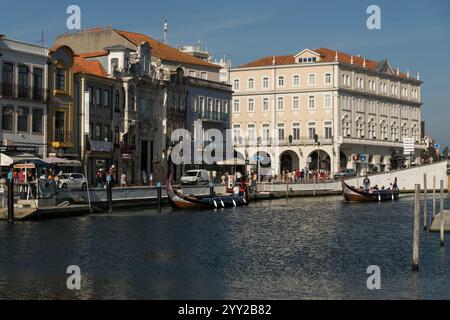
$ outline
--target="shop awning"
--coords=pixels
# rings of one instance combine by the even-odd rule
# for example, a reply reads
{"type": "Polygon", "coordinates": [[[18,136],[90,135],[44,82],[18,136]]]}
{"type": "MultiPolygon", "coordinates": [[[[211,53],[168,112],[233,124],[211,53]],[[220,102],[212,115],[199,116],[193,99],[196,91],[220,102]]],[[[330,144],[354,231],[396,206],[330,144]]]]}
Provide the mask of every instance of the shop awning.
{"type": "Polygon", "coordinates": [[[43,161],[49,164],[52,164],[60,166],[81,166],[81,162],[78,160],[71,160],[66,158],[52,157],[47,157],[49,158],[44,158],[43,161]]]}
{"type": "Polygon", "coordinates": [[[3,166],[9,166],[13,164],[14,163],[29,161],[37,160],[41,160],[40,158],[34,155],[29,153],[13,152],[2,152],[4,153],[0,153],[0,165],[3,166]]]}

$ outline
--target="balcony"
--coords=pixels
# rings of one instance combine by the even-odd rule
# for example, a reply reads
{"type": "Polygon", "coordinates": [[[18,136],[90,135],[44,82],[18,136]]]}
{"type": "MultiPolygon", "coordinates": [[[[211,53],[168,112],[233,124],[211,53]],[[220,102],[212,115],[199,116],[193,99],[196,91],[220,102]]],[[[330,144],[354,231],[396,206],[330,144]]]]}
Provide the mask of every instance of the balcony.
{"type": "Polygon", "coordinates": [[[134,153],[135,147],[134,145],[125,144],[121,144],[120,151],[123,160],[124,159],[131,159],[134,157],[134,153]]]}
{"type": "Polygon", "coordinates": [[[15,83],[5,82],[1,82],[0,89],[0,96],[3,98],[8,98],[26,100],[30,100],[38,102],[45,102],[46,98],[45,89],[41,87],[26,86],[16,85],[15,83]]]}
{"type": "Polygon", "coordinates": [[[114,146],[113,142],[108,141],[94,140],[89,140],[89,145],[88,143],[89,151],[94,152],[100,152],[109,153],[113,152],[114,148],[114,146]]]}
{"type": "MultiPolygon", "coordinates": [[[[289,138],[285,139],[277,139],[273,138],[261,139],[259,143],[256,138],[252,139],[251,138],[237,137],[239,138],[234,138],[233,142],[235,146],[251,146],[255,147],[259,145],[260,146],[278,146],[282,147],[310,145],[309,146],[317,145],[314,139],[305,138],[295,139],[290,140],[289,138]]],[[[333,145],[333,139],[331,138],[318,136],[318,142],[322,145],[333,145]]]]}
{"type": "Polygon", "coordinates": [[[52,148],[56,149],[67,148],[73,148],[74,144],[72,140],[72,132],[60,131],[55,131],[54,133],[53,140],[51,143],[52,148]]]}
{"type": "Polygon", "coordinates": [[[203,114],[199,114],[199,119],[203,120],[204,121],[215,121],[228,122],[229,120],[229,115],[228,113],[212,112],[204,112],[203,114]]]}

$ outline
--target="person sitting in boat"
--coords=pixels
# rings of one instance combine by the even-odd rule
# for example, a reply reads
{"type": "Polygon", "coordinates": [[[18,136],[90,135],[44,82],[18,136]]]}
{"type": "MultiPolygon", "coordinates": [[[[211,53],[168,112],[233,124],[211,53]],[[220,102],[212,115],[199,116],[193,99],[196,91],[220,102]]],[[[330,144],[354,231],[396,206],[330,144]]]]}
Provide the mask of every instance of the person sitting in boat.
{"type": "Polygon", "coordinates": [[[372,188],[375,190],[379,190],[379,189],[378,185],[376,185],[372,188]]]}
{"type": "Polygon", "coordinates": [[[369,180],[368,175],[366,175],[363,181],[363,184],[364,190],[368,191],[370,187],[370,178],[369,180]]]}
{"type": "Polygon", "coordinates": [[[239,196],[240,190],[239,186],[237,183],[233,188],[233,195],[235,196],[239,196]]]}

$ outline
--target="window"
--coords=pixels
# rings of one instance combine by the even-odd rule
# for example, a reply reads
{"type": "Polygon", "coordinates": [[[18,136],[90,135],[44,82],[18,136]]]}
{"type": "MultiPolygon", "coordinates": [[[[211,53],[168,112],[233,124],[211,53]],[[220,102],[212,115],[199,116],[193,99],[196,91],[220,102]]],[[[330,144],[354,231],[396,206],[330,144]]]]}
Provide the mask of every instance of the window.
{"type": "Polygon", "coordinates": [[[63,67],[59,66],[57,66],[55,72],[55,89],[58,90],[65,90],[65,75],[66,71],[63,67]]]}
{"type": "Polygon", "coordinates": [[[300,79],[299,75],[294,75],[293,78],[293,85],[294,87],[298,87],[300,84],[300,79]]]}
{"type": "Polygon", "coordinates": [[[10,97],[13,96],[14,92],[13,88],[14,78],[13,72],[14,68],[13,64],[4,62],[3,64],[2,71],[2,82],[3,80],[2,87],[2,96],[6,97],[10,97]]]}
{"type": "Polygon", "coordinates": [[[112,58],[111,61],[111,73],[113,73],[118,70],[119,66],[119,62],[118,58],[112,58]]]}
{"type": "Polygon", "coordinates": [[[235,124],[234,126],[233,124],[233,138],[235,143],[240,143],[241,139],[240,129],[240,125],[239,124],[235,124]]]}
{"type": "Polygon", "coordinates": [[[409,130],[406,123],[403,123],[401,131],[402,131],[402,139],[408,138],[409,136],[409,130]]]}
{"type": "Polygon", "coordinates": [[[284,98],[280,97],[278,99],[277,110],[279,111],[283,111],[284,109],[284,98]]]}
{"type": "Polygon", "coordinates": [[[19,97],[28,98],[29,94],[29,70],[27,66],[23,65],[19,65],[18,70],[18,95],[19,97]]]}
{"type": "Polygon", "coordinates": [[[129,90],[128,94],[129,100],[129,105],[128,107],[129,111],[136,111],[137,106],[136,105],[136,101],[135,92],[133,87],[130,87],[129,90]]]}
{"type": "Polygon", "coordinates": [[[103,128],[103,140],[106,141],[110,141],[110,130],[108,125],[104,125],[103,128]]]}
{"type": "Polygon", "coordinates": [[[264,77],[262,81],[262,87],[265,89],[269,88],[269,79],[268,77],[264,77]]]}
{"type": "Polygon", "coordinates": [[[121,112],[120,107],[120,96],[119,91],[116,91],[115,94],[115,99],[114,103],[115,107],[115,111],[116,113],[120,113],[121,112]]]}
{"type": "Polygon", "coordinates": [[[280,123],[278,124],[277,125],[278,139],[279,141],[283,141],[285,138],[284,123],[280,123]]]}
{"type": "Polygon", "coordinates": [[[349,137],[351,136],[350,119],[349,115],[347,114],[343,117],[342,122],[342,133],[343,137],[349,137]]]}
{"type": "Polygon", "coordinates": [[[94,139],[97,141],[101,141],[101,135],[102,133],[101,128],[101,124],[96,124],[95,126],[94,139]]]}
{"type": "Polygon", "coordinates": [[[361,116],[359,116],[356,121],[356,136],[359,140],[360,139],[364,138],[364,118],[361,116]]]}
{"type": "Polygon", "coordinates": [[[95,93],[95,104],[98,106],[102,104],[102,98],[101,93],[102,95],[102,90],[100,88],[96,88],[95,93]]]}
{"type": "Polygon", "coordinates": [[[254,79],[252,78],[250,79],[248,79],[248,90],[253,90],[254,88],[254,79]]]}
{"type": "Polygon", "coordinates": [[[394,121],[391,126],[391,137],[393,141],[399,140],[398,139],[398,130],[397,123],[394,121]]]}
{"type": "Polygon", "coordinates": [[[316,75],[314,74],[309,74],[308,79],[308,84],[311,85],[315,85],[316,83],[316,75]]]}
{"type": "Polygon", "coordinates": [[[14,112],[14,108],[11,106],[2,106],[2,129],[5,130],[13,130],[13,123],[14,119],[13,118],[14,112]]]}
{"type": "Polygon", "coordinates": [[[254,112],[254,98],[253,100],[252,98],[248,100],[248,111],[250,112],[254,112]]]}
{"type": "Polygon", "coordinates": [[[372,117],[369,121],[368,126],[368,138],[370,139],[374,139],[376,137],[375,130],[375,121],[372,117]]]}
{"type": "Polygon", "coordinates": [[[331,73],[326,73],[325,76],[325,84],[331,84],[332,82],[332,78],[331,73]]]}
{"type": "Polygon", "coordinates": [[[88,87],[89,99],[89,103],[91,106],[94,102],[94,96],[93,89],[92,87],[88,87]]]}
{"type": "Polygon", "coordinates": [[[262,131],[262,135],[263,143],[267,144],[270,140],[270,125],[268,124],[263,124],[262,131]]]}
{"type": "Polygon", "coordinates": [[[382,120],[380,124],[380,136],[381,140],[387,140],[387,128],[386,121],[384,120],[382,120]]]}
{"type": "Polygon", "coordinates": [[[332,139],[333,135],[332,122],[330,121],[326,121],[324,124],[324,131],[325,139],[332,139]]]}
{"type": "Polygon", "coordinates": [[[269,111],[269,99],[267,98],[263,98],[263,111],[269,111]]]}
{"type": "Polygon", "coordinates": [[[105,90],[104,93],[104,105],[105,107],[109,107],[110,105],[110,92],[109,90],[105,90]]]}
{"type": "Polygon", "coordinates": [[[311,109],[315,109],[315,96],[309,96],[308,103],[308,109],[313,110],[311,109]]]}
{"type": "Polygon", "coordinates": [[[207,72],[202,72],[200,73],[201,79],[207,80],[208,76],[207,78],[207,72]]]}
{"type": "Polygon", "coordinates": [[[293,97],[293,110],[298,110],[300,109],[299,102],[299,97],[295,96],[297,97],[293,97]]]}
{"type": "Polygon", "coordinates": [[[249,143],[253,143],[253,145],[256,141],[256,136],[255,125],[253,124],[248,124],[248,135],[249,143]]]}
{"type": "Polygon", "coordinates": [[[324,98],[324,109],[330,109],[331,107],[331,95],[325,95],[324,98]]]}
{"type": "Polygon", "coordinates": [[[43,131],[43,110],[39,109],[34,109],[32,115],[32,131],[35,133],[42,133],[43,131]]]}
{"type": "Polygon", "coordinates": [[[189,77],[193,77],[192,78],[196,77],[196,71],[194,70],[189,70],[189,77]]]}
{"type": "Polygon", "coordinates": [[[18,110],[18,117],[17,121],[18,131],[23,132],[28,132],[28,122],[29,108],[25,107],[19,107],[18,110]]]}
{"type": "Polygon", "coordinates": [[[206,112],[208,119],[211,115],[213,106],[213,102],[212,98],[207,98],[207,108],[206,112]]]}
{"type": "Polygon", "coordinates": [[[293,129],[293,140],[300,140],[300,123],[293,123],[292,127],[293,129]]]}
{"type": "Polygon", "coordinates": [[[43,70],[39,68],[34,68],[33,71],[33,99],[38,100],[39,100],[43,98],[43,70]]]}
{"type": "Polygon", "coordinates": [[[202,95],[199,99],[200,99],[199,105],[200,109],[198,111],[203,117],[205,114],[205,99],[202,95]]]}
{"type": "Polygon", "coordinates": [[[285,76],[279,76],[278,79],[278,84],[280,87],[284,87],[284,82],[285,84],[284,77],[285,76]]]}
{"type": "Polygon", "coordinates": [[[308,125],[308,137],[310,140],[314,140],[315,139],[316,131],[316,123],[314,122],[309,122],[308,125]]]}
{"type": "Polygon", "coordinates": [[[54,141],[62,142],[66,142],[65,135],[65,112],[61,111],[56,111],[54,120],[55,120],[54,124],[55,128],[54,135],[54,141]]]}
{"type": "Polygon", "coordinates": [[[240,112],[240,101],[238,100],[234,100],[234,112],[240,112]]]}
{"type": "Polygon", "coordinates": [[[234,88],[233,86],[234,90],[238,91],[236,90],[240,90],[240,83],[239,79],[235,79],[234,82],[234,88]]]}

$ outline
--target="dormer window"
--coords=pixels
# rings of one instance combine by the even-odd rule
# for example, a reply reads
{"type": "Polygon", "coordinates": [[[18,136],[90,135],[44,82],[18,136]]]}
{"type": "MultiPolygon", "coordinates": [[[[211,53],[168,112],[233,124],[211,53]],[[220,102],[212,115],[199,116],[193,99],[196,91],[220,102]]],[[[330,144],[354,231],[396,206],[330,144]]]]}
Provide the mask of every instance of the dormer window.
{"type": "Polygon", "coordinates": [[[305,58],[299,59],[299,62],[304,63],[309,63],[316,62],[317,60],[317,58],[315,57],[309,57],[305,58]]]}
{"type": "Polygon", "coordinates": [[[115,58],[111,59],[111,71],[114,72],[118,70],[119,66],[119,60],[118,58],[115,58]]]}
{"type": "Polygon", "coordinates": [[[64,91],[65,89],[65,81],[66,71],[64,67],[62,66],[57,66],[55,72],[55,89],[58,90],[64,91]]]}

